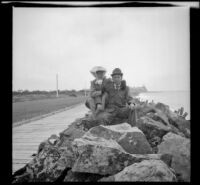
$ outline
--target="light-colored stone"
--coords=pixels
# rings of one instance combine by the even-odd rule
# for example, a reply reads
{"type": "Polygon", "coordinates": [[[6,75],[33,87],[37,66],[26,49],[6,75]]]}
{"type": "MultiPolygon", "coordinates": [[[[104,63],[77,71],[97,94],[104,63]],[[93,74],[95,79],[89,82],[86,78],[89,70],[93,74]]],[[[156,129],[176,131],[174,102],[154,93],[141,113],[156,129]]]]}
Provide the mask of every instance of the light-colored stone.
{"type": "Polygon", "coordinates": [[[103,138],[109,140],[113,140],[117,142],[126,152],[133,154],[148,154],[152,153],[152,150],[145,136],[141,130],[136,127],[132,127],[127,123],[122,123],[122,124],[107,126],[100,125],[92,128],[82,137],[85,138],[91,138],[96,137],[103,138]]]}
{"type": "Polygon", "coordinates": [[[76,161],[72,169],[73,172],[82,172],[99,174],[104,175],[110,174],[111,175],[116,173],[120,171],[125,167],[136,162],[139,162],[145,159],[147,159],[150,157],[148,155],[130,154],[125,152],[123,148],[115,141],[111,139],[109,140],[103,138],[97,137],[86,137],[82,138],[76,139],[72,142],[72,147],[75,155],[76,157],[76,161]]]}
{"type": "Polygon", "coordinates": [[[176,181],[176,177],[174,174],[166,164],[160,160],[143,160],[142,162],[136,163],[133,164],[127,167],[122,171],[110,177],[101,179],[100,181],[137,181],[158,182],[171,182],[176,181]]]}
{"type": "Polygon", "coordinates": [[[162,137],[172,129],[170,127],[163,124],[162,122],[153,120],[153,119],[147,116],[142,116],[137,122],[138,128],[142,130],[146,137],[149,143],[152,148],[154,153],[157,153],[157,146],[161,141],[162,137]]]}
{"type": "Polygon", "coordinates": [[[158,153],[165,154],[171,154],[172,156],[171,166],[175,171],[177,175],[177,178],[181,181],[190,181],[190,139],[188,139],[172,133],[168,133],[163,137],[163,141],[158,147],[158,153]]]}

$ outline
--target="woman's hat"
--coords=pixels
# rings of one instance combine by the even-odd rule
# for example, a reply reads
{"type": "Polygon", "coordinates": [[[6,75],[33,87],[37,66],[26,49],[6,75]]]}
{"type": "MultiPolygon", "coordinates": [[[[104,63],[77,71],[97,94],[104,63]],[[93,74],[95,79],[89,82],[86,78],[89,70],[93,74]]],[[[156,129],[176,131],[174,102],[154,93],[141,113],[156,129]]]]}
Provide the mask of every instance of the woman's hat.
{"type": "Polygon", "coordinates": [[[121,75],[122,77],[123,74],[119,68],[115,68],[112,73],[111,76],[116,75],[121,75]]]}
{"type": "Polygon", "coordinates": [[[98,66],[96,66],[94,67],[89,71],[96,77],[96,72],[101,71],[103,71],[105,76],[106,70],[104,67],[98,66]]]}

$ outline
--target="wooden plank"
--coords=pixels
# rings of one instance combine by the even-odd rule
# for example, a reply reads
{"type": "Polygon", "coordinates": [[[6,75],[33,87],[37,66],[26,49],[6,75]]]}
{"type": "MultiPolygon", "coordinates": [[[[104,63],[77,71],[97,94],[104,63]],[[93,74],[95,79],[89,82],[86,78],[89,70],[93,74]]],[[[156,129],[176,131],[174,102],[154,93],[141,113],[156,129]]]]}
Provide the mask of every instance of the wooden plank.
{"type": "Polygon", "coordinates": [[[23,163],[13,163],[13,165],[12,166],[14,171],[15,171],[25,166],[27,164],[23,163]]]}
{"type": "Polygon", "coordinates": [[[15,158],[23,156],[27,158],[32,158],[33,156],[32,157],[33,153],[16,153],[14,154],[13,154],[12,158],[15,159],[15,158]]]}
{"type": "Polygon", "coordinates": [[[43,135],[43,137],[38,137],[38,135],[36,136],[29,136],[31,135],[24,137],[26,136],[22,136],[14,137],[13,140],[14,142],[14,139],[30,139],[34,140],[35,137],[37,139],[35,140],[40,139],[48,139],[48,137],[49,137],[53,134],[50,135],[50,134],[47,135],[43,135]],[[48,136],[46,137],[44,136],[48,136]]]}
{"type": "Polygon", "coordinates": [[[25,145],[30,145],[28,144],[32,145],[37,144],[38,145],[42,142],[33,142],[29,141],[31,142],[27,141],[15,141],[15,144],[14,142],[13,146],[18,145],[22,145],[20,144],[25,145]]]}
{"type": "Polygon", "coordinates": [[[14,139],[16,140],[12,143],[39,143],[45,140],[40,140],[26,139],[14,139]]]}
{"type": "Polygon", "coordinates": [[[49,136],[49,137],[53,134],[51,134],[37,133],[39,134],[37,135],[33,135],[29,134],[25,135],[17,135],[13,136],[13,139],[34,139],[32,140],[37,139],[35,140],[40,139],[48,139],[44,137],[49,136]]]}
{"type": "Polygon", "coordinates": [[[15,158],[14,163],[27,163],[31,161],[28,159],[16,159],[15,158]]]}
{"type": "MultiPolygon", "coordinates": [[[[25,149],[30,152],[35,153],[37,152],[37,149],[27,148],[25,149]]],[[[24,148],[20,149],[19,148],[15,148],[16,153],[17,152],[22,151],[20,152],[24,151],[24,148]]]]}
{"type": "Polygon", "coordinates": [[[18,146],[30,146],[37,145],[38,147],[38,143],[36,142],[30,142],[26,143],[28,142],[24,143],[26,142],[16,143],[16,142],[12,145],[13,147],[18,146]]]}
{"type": "Polygon", "coordinates": [[[19,157],[17,157],[12,160],[15,162],[22,160],[22,161],[26,161],[30,162],[33,158],[23,157],[25,158],[19,157]]]}
{"type": "Polygon", "coordinates": [[[17,157],[19,158],[15,158],[13,159],[14,163],[17,162],[29,162],[34,158],[26,158],[28,157],[23,158],[17,157]]]}
{"type": "Polygon", "coordinates": [[[21,151],[19,152],[15,151],[12,155],[13,157],[17,155],[28,155],[26,156],[31,155],[34,154],[29,151],[25,152],[26,151],[21,151]]]}
{"type": "Polygon", "coordinates": [[[26,145],[28,146],[20,146],[22,147],[18,146],[13,147],[13,150],[24,150],[24,149],[33,151],[38,149],[38,148],[37,144],[36,146],[30,146],[26,145]]]}
{"type": "Polygon", "coordinates": [[[44,137],[38,137],[34,138],[30,137],[25,138],[19,137],[13,137],[12,139],[13,143],[14,141],[23,140],[21,141],[26,140],[30,140],[35,141],[43,139],[48,139],[44,137]]]}

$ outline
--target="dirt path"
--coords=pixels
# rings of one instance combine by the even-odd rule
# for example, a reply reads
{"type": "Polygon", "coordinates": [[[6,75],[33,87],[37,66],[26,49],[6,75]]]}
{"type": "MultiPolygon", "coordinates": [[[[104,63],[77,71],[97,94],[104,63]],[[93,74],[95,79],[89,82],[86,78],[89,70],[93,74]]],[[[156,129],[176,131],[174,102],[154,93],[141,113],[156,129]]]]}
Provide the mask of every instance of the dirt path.
{"type": "Polygon", "coordinates": [[[12,132],[13,139],[12,143],[13,149],[12,156],[13,154],[13,172],[14,172],[25,165],[28,162],[32,159],[31,155],[37,152],[38,146],[39,144],[53,134],[55,134],[59,135],[60,132],[67,128],[70,123],[71,123],[77,118],[83,117],[88,110],[83,103],[71,109],[43,118],[39,120],[33,121],[27,124],[21,125],[17,127],[13,127],[13,134],[12,132]]]}

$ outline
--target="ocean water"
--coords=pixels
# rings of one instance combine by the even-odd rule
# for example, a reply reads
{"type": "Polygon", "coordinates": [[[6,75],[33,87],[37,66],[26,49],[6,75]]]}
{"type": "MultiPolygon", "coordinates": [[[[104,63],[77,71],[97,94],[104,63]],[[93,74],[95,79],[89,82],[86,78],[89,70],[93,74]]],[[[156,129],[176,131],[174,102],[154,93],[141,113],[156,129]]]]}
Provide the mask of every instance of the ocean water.
{"type": "Polygon", "coordinates": [[[177,110],[182,107],[184,108],[184,112],[187,112],[188,114],[186,118],[186,119],[190,119],[190,91],[159,91],[157,92],[149,92],[138,94],[140,95],[136,96],[142,100],[146,100],[151,101],[153,100],[155,103],[160,102],[169,105],[170,109],[174,111],[175,110],[177,110]]]}

